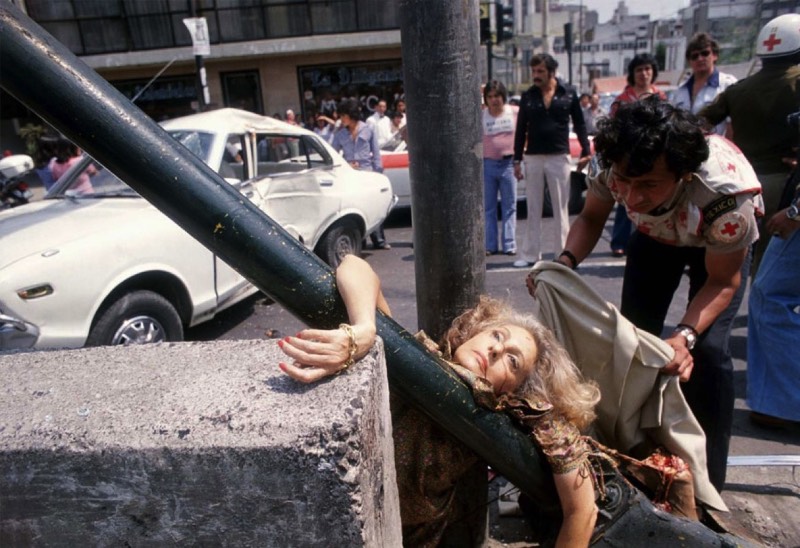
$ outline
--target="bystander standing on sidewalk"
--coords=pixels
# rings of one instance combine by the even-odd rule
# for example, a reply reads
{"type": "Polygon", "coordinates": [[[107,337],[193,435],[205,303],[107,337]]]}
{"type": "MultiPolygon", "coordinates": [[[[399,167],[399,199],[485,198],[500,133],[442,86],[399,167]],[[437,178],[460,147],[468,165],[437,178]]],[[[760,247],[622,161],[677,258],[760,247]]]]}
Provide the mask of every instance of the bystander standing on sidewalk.
{"type": "Polygon", "coordinates": [[[502,82],[492,80],[484,86],[484,99],[486,106],[482,112],[484,192],[485,242],[487,255],[501,252],[507,255],[517,255],[516,235],[516,180],[513,167],[514,133],[517,121],[518,107],[506,105],[507,91],[502,82]],[[500,198],[501,219],[498,239],[497,205],[498,193],[500,198]]]}

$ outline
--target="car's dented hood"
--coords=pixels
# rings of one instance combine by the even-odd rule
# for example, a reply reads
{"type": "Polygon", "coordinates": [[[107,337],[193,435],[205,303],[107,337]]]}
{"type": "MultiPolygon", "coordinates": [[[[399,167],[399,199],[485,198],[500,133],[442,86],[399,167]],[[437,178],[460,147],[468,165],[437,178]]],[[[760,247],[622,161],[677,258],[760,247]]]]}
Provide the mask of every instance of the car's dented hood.
{"type": "Polygon", "coordinates": [[[129,222],[144,223],[151,219],[143,215],[144,211],[151,210],[156,216],[160,214],[142,198],[116,198],[112,199],[77,199],[43,200],[5,211],[0,213],[0,270],[23,258],[49,250],[54,250],[82,239],[86,239],[118,229],[122,224],[129,222]]]}

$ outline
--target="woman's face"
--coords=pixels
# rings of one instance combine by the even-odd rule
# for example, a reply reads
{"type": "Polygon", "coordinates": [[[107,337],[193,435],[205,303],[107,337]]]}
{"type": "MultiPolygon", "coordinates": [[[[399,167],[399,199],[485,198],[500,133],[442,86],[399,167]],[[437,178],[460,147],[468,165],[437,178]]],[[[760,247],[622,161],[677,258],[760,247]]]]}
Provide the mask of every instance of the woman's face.
{"type": "Polygon", "coordinates": [[[495,394],[511,393],[519,387],[532,371],[537,357],[538,350],[532,335],[524,328],[509,323],[500,326],[489,328],[477,334],[458,347],[454,354],[454,361],[492,384],[495,394]]]}
{"type": "Polygon", "coordinates": [[[485,100],[488,107],[493,110],[500,110],[504,105],[503,95],[495,91],[491,91],[485,94],[485,100]]]}

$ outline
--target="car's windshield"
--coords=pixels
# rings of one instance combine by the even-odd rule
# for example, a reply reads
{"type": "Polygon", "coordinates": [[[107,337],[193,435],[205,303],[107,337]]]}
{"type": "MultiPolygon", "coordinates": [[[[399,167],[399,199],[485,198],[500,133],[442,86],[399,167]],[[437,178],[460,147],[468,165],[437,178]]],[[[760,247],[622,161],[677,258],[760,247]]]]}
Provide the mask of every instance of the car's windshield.
{"type": "Polygon", "coordinates": [[[402,131],[398,131],[395,135],[390,138],[381,148],[382,151],[393,152],[401,152],[406,150],[406,144],[403,133],[402,131]]]}
{"type": "Polygon", "coordinates": [[[83,197],[89,198],[112,197],[123,197],[138,196],[136,192],[100,164],[87,155],[84,155],[72,163],[71,167],[59,179],[47,194],[46,198],[83,197]]]}
{"type": "Polygon", "coordinates": [[[170,130],[168,133],[206,163],[210,165],[210,153],[214,135],[210,133],[193,130],[170,130]]]}
{"type": "MultiPolygon", "coordinates": [[[[84,154],[82,157],[70,160],[70,167],[60,178],[47,194],[47,198],[81,197],[90,198],[138,196],[138,193],[100,164],[84,154]]],[[[183,131],[177,130],[168,133],[207,163],[213,138],[213,134],[194,131],[183,131]]]]}

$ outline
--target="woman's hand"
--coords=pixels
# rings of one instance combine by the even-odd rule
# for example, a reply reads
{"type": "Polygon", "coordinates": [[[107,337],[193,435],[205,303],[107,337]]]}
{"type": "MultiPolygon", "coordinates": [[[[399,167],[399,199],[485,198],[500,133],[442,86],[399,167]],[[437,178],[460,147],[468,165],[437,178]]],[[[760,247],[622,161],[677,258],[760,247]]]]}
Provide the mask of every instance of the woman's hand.
{"type": "Polygon", "coordinates": [[[784,208],[773,215],[767,222],[765,228],[766,233],[786,240],[796,230],[800,227],[800,222],[788,218],[786,215],[788,208],[784,208]]]}
{"type": "Polygon", "coordinates": [[[343,324],[339,329],[331,330],[305,329],[295,336],[282,339],[278,343],[285,354],[294,360],[293,364],[279,363],[280,369],[296,380],[307,383],[314,382],[343,370],[352,363],[365,355],[373,345],[376,335],[376,307],[389,316],[389,308],[380,290],[380,281],[377,275],[365,261],[353,255],[346,255],[336,270],[336,282],[348,313],[350,325],[343,324]]]}
{"type": "Polygon", "coordinates": [[[324,330],[308,329],[299,332],[295,337],[286,337],[278,341],[278,345],[287,356],[294,360],[293,363],[280,362],[278,367],[292,378],[300,382],[311,383],[338,373],[346,368],[350,360],[357,360],[363,357],[373,345],[377,333],[374,325],[363,324],[351,326],[352,332],[355,338],[355,350],[351,356],[351,336],[345,329],[324,330]]]}

